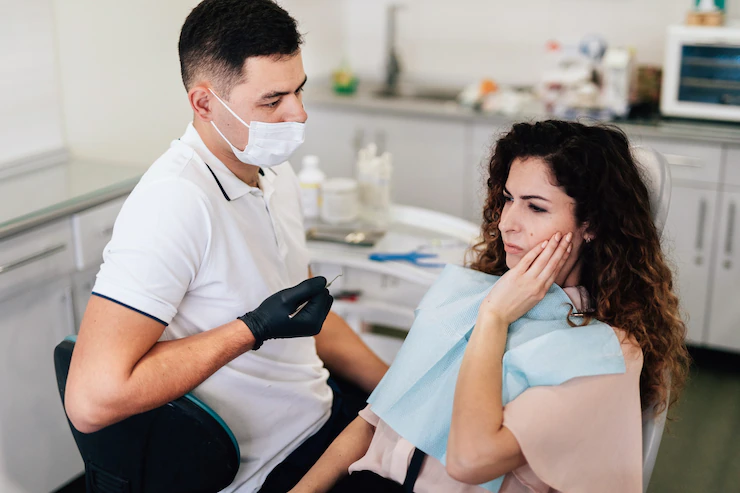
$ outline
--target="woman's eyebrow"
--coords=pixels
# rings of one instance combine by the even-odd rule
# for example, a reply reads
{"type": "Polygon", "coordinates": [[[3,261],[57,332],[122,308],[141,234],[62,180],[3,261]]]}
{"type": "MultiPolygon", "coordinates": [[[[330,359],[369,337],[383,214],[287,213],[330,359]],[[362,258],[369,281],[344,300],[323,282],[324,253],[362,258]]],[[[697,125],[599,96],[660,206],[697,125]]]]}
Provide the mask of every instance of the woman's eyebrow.
{"type": "Polygon", "coordinates": [[[524,200],[528,200],[535,199],[547,202],[549,202],[551,201],[541,196],[535,195],[524,195],[526,196],[521,196],[520,199],[524,200]]]}
{"type": "MultiPolygon", "coordinates": [[[[551,202],[551,201],[541,196],[535,195],[525,195],[520,197],[521,200],[529,200],[534,199],[541,200],[547,202],[551,202]]],[[[505,193],[510,196],[514,196],[508,190],[505,186],[504,189],[504,193],[505,193]]]]}

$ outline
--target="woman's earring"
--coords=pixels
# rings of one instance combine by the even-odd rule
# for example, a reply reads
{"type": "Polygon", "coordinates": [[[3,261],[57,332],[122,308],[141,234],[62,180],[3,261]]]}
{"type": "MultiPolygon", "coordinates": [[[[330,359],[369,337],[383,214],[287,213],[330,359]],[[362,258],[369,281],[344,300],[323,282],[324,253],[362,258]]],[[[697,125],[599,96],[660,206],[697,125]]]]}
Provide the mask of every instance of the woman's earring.
{"type": "Polygon", "coordinates": [[[587,244],[591,242],[592,240],[592,238],[590,237],[585,237],[585,241],[587,244]]]}

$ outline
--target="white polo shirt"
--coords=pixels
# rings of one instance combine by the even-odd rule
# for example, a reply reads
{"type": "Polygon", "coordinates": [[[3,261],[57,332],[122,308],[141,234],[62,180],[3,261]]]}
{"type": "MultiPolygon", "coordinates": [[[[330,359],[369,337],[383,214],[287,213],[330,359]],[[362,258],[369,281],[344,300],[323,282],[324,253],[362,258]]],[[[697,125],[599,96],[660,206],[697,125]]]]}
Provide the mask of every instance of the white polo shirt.
{"type": "MultiPolygon", "coordinates": [[[[169,150],[152,165],[127,199],[115,223],[112,239],[105,249],[93,293],[126,306],[166,324],[164,341],[190,336],[223,325],[252,310],[271,294],[307,279],[309,258],[305,240],[298,182],[289,162],[263,171],[260,176],[260,188],[252,188],[240,180],[209,151],[191,123],[182,138],[173,142],[169,150]]],[[[253,492],[259,489],[270,471],[324,424],[331,413],[332,393],[327,383],[328,373],[317,354],[314,337],[266,341],[259,350],[245,353],[218,371],[192,392],[217,412],[234,432],[241,449],[241,465],[233,485],[223,491],[253,492]]]]}

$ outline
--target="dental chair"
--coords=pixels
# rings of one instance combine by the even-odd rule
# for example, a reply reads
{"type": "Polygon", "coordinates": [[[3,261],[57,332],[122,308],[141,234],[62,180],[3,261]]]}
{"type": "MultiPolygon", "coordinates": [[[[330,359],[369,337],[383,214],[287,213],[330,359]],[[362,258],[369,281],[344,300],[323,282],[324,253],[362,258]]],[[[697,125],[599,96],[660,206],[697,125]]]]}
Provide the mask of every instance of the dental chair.
{"type": "MultiPolygon", "coordinates": [[[[134,416],[90,434],[81,433],[69,422],[72,433],[85,464],[86,493],[158,493],[167,492],[190,493],[215,493],[223,489],[233,481],[240,464],[239,446],[232,432],[216,413],[192,395],[188,394],[159,408],[134,416]]],[[[76,338],[72,335],[55,347],[54,360],[59,392],[63,403],[68,372],[76,338]]]]}
{"type": "MultiPolygon", "coordinates": [[[[82,434],[69,422],[74,438],[85,464],[87,493],[159,493],[163,492],[196,493],[218,492],[233,481],[240,463],[240,451],[233,433],[217,414],[192,395],[188,394],[161,407],[129,418],[92,434],[82,434]]],[[[659,234],[663,232],[670,204],[671,180],[669,167],[665,158],[654,150],[643,147],[633,147],[632,151],[650,195],[651,213],[659,234]]],[[[666,420],[666,410],[655,417],[649,408],[643,415],[643,489],[646,493],[655,463],[666,420]]],[[[55,348],[54,357],[59,392],[63,403],[67,377],[75,341],[75,337],[68,337],[55,348]]]]}
{"type": "MultiPolygon", "coordinates": [[[[659,153],[649,148],[637,146],[632,148],[633,157],[641,169],[643,180],[647,186],[650,197],[651,213],[658,233],[662,236],[668,213],[671,195],[671,179],[669,165],[665,158],[659,153]]],[[[666,420],[667,409],[655,417],[652,406],[643,413],[643,493],[647,492],[649,483],[655,464],[666,420]]]]}

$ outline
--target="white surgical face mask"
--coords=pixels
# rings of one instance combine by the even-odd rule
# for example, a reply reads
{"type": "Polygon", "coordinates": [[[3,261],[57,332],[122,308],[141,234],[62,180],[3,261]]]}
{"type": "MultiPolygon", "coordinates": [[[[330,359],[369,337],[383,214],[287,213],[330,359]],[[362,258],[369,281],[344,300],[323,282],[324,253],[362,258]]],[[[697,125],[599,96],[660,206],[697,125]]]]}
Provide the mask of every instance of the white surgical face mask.
{"type": "Polygon", "coordinates": [[[304,142],[305,124],[297,122],[267,123],[253,121],[249,124],[243,121],[211,88],[211,92],[218,100],[235,118],[249,129],[249,138],[248,143],[244,150],[240,150],[233,145],[218,128],[212,120],[211,123],[222,138],[228,143],[237,159],[244,163],[266,168],[273,167],[286,161],[298,148],[304,142]]]}

